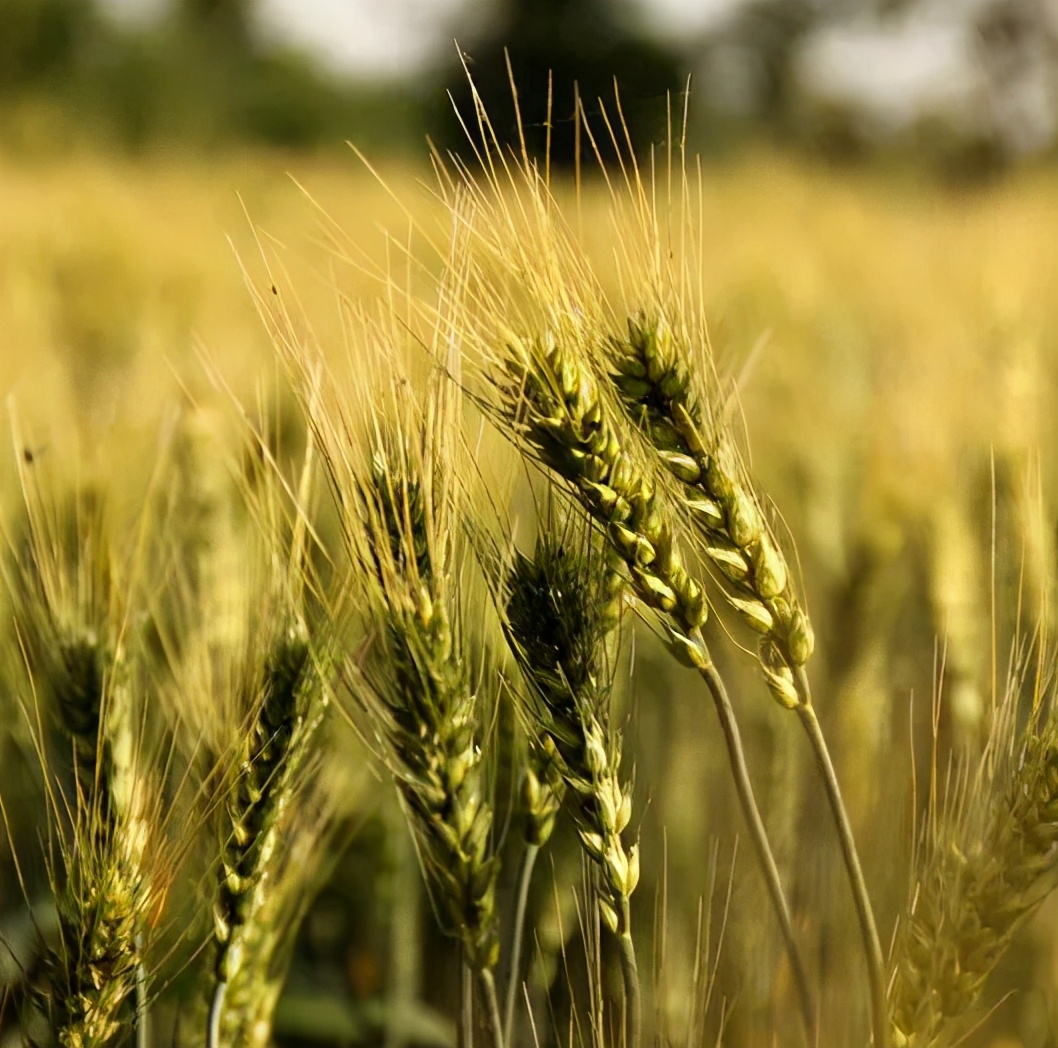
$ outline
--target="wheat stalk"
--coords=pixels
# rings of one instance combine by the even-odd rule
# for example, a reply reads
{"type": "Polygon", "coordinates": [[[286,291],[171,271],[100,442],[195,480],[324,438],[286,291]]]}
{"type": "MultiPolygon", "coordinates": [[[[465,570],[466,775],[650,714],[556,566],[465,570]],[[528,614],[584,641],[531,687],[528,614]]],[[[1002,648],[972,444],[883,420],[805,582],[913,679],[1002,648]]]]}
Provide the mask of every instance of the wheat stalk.
{"type": "Polygon", "coordinates": [[[699,395],[689,352],[663,317],[639,316],[629,321],[627,338],[611,339],[607,345],[611,376],[627,414],[637,424],[666,470],[685,491],[683,503],[695,521],[706,555],[722,580],[726,598],[745,623],[761,637],[757,655],[771,693],[783,707],[796,711],[817,759],[837,831],[859,921],[870,984],[874,1043],[879,1048],[889,1043],[884,963],[873,911],[834,766],[813,703],[805,666],[815,646],[809,618],[799,604],[785,558],[767,528],[755,493],[738,468],[732,444],[715,420],[707,433],[705,399],[699,395]]]}

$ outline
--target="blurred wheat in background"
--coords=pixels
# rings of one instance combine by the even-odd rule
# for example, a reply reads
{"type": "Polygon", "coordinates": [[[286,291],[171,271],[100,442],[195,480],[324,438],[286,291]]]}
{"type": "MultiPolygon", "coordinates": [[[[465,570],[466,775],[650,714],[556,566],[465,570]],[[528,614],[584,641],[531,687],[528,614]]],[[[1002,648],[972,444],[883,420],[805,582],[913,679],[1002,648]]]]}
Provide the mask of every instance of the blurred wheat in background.
{"type": "MultiPolygon", "coordinates": [[[[1058,1043],[1058,638],[1055,634],[1058,348],[1058,192],[1038,122],[954,124],[922,151],[931,123],[887,131],[832,104],[845,43],[912,33],[913,10],[840,24],[753,0],[707,37],[700,117],[658,41],[638,41],[600,0],[508,12],[519,46],[504,58],[483,23],[444,118],[409,95],[360,93],[269,47],[248,3],[190,0],[137,32],[62,0],[23,0],[1,11],[0,369],[9,452],[1,457],[0,1046],[241,1045],[820,1045],[1041,1047],[1058,1043]],[[758,84],[759,117],[742,127],[715,78],[746,48],[759,47],[776,98],[758,84]],[[582,26],[589,15],[613,31],[579,80],[541,26],[582,26]],[[372,146],[403,105],[435,146],[372,146]],[[212,68],[221,51],[232,61],[180,94],[172,76],[212,68]],[[224,99],[206,124],[189,116],[199,90],[224,99]],[[618,59],[638,74],[616,89],[599,71],[618,59]],[[332,150],[346,127],[362,130],[356,152],[332,150]],[[142,105],[119,88],[138,69],[142,105]]],[[[1027,2],[981,22],[982,75],[1003,80],[1008,117],[1047,75],[1047,16],[1027,2]],[[996,62],[1028,55],[1005,81],[996,62]]]]}

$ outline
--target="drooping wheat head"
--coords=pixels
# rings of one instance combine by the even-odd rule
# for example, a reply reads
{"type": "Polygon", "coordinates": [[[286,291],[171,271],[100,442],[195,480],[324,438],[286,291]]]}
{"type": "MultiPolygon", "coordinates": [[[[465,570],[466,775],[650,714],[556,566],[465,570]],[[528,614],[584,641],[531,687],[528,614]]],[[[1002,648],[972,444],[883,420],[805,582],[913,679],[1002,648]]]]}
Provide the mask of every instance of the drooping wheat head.
{"type": "Polygon", "coordinates": [[[659,313],[650,318],[642,314],[629,321],[627,337],[608,339],[604,357],[626,413],[682,491],[685,509],[694,518],[704,553],[719,574],[728,602],[751,629],[762,636],[757,655],[770,691],[782,706],[797,711],[816,756],[836,827],[860,925],[868,967],[874,1035],[878,1047],[887,1043],[884,973],[880,942],[853,835],[826,741],[814,709],[805,666],[814,650],[813,628],[796,595],[787,563],[764,520],[756,495],[740,469],[733,445],[714,406],[720,399],[700,387],[691,350],[659,313]]]}
{"type": "Polygon", "coordinates": [[[705,593],[683,566],[672,510],[654,484],[613,420],[610,406],[580,349],[549,335],[540,341],[511,341],[492,376],[497,396],[492,408],[500,425],[510,428],[526,449],[571,486],[574,496],[601,530],[628,572],[630,584],[640,602],[660,612],[667,622],[670,644],[678,655],[694,664],[709,661],[703,645],[691,639],[708,617],[705,593]]]}
{"type": "Polygon", "coordinates": [[[576,500],[627,570],[629,590],[642,607],[655,611],[671,653],[702,677],[719,718],[737,792],[795,972],[800,1008],[808,1031],[814,1029],[814,1011],[779,875],[756,800],[733,707],[702,632],[709,610],[704,588],[685,566],[683,541],[693,533],[667,490],[668,484],[616,402],[618,396],[597,368],[598,347],[612,330],[610,310],[583,251],[577,247],[544,180],[532,165],[513,167],[497,156],[495,171],[452,202],[454,224],[472,261],[467,274],[467,310],[459,325],[476,381],[470,390],[485,414],[527,459],[540,465],[576,500]],[[509,174],[510,187],[499,182],[509,174]]]}
{"type": "Polygon", "coordinates": [[[754,492],[742,475],[729,437],[709,417],[711,400],[701,392],[689,350],[683,347],[664,318],[641,315],[629,320],[627,337],[608,339],[605,360],[627,415],[641,431],[663,465],[683,489],[682,505],[695,523],[706,556],[719,575],[729,602],[745,623],[761,637],[759,656],[769,687],[779,702],[792,708],[807,701],[795,672],[808,661],[815,643],[811,625],[796,596],[786,560],[768,528],[754,492]]]}

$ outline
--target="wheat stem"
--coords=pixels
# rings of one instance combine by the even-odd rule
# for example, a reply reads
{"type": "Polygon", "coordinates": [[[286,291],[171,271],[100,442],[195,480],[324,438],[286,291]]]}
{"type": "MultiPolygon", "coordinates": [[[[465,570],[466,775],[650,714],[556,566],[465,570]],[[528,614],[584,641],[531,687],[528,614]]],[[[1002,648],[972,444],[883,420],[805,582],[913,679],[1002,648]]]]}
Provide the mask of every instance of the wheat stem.
{"type": "Polygon", "coordinates": [[[890,1041],[884,960],[875,920],[855,842],[833,763],[813,705],[806,671],[803,666],[796,670],[796,681],[803,698],[796,710],[814,751],[837,830],[843,858],[853,896],[867,963],[872,1007],[872,1024],[874,1045],[878,1048],[886,1048],[890,1041]]]}
{"type": "Polygon", "coordinates": [[[515,1007],[521,981],[521,955],[523,946],[524,930],[529,894],[534,867],[540,851],[540,844],[529,843],[526,848],[521,866],[513,928],[512,933],[510,963],[506,993],[503,1029],[504,1043],[509,1045],[511,1041],[515,1007]]]}
{"type": "Polygon", "coordinates": [[[620,916],[620,932],[617,937],[620,954],[625,1004],[625,1048],[637,1048],[640,1042],[642,1025],[640,984],[634,943],[631,933],[631,922],[630,899],[626,897],[622,900],[620,916]]]}
{"type": "Polygon", "coordinates": [[[136,936],[137,963],[135,973],[135,997],[134,1004],[135,1040],[136,1048],[149,1048],[150,1042],[149,1013],[147,1004],[148,986],[147,974],[142,960],[144,948],[144,938],[142,932],[136,936]]]}
{"type": "Polygon", "coordinates": [[[475,974],[470,965],[465,960],[462,968],[461,995],[462,1048],[473,1048],[474,1012],[474,995],[473,990],[475,974]]]}
{"type": "Polygon", "coordinates": [[[480,968],[477,973],[477,978],[483,994],[486,1019],[492,1043],[492,1048],[505,1048],[506,1042],[504,1038],[503,1023],[501,1017],[495,980],[491,968],[480,968]]]}
{"type": "MultiPolygon", "coordinates": [[[[817,1019],[806,972],[796,940],[778,869],[755,797],[745,758],[741,735],[730,699],[722,677],[711,662],[698,670],[711,695],[726,743],[733,779],[754,849],[778,920],[794,978],[802,1020],[809,1043],[815,1043],[817,1019]]],[[[704,641],[700,633],[695,639],[704,648],[704,641]]]]}
{"type": "Polygon", "coordinates": [[[221,1020],[223,1013],[228,984],[227,980],[217,980],[211,1000],[208,1020],[206,1048],[219,1048],[220,1040],[221,1020]]]}

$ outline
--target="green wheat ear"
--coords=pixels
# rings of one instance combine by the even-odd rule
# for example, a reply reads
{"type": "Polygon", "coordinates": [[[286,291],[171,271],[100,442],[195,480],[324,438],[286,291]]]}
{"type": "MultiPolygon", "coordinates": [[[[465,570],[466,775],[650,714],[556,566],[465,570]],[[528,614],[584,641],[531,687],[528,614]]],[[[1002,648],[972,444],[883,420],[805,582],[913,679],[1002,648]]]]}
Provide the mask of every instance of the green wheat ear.
{"type": "MultiPolygon", "coordinates": [[[[488,646],[474,644],[465,626],[465,610],[474,606],[467,574],[472,564],[463,530],[464,498],[457,388],[448,376],[437,374],[424,395],[416,394],[396,357],[400,334],[388,327],[364,333],[377,341],[376,374],[358,372],[352,394],[336,385],[307,400],[317,445],[340,512],[348,565],[340,584],[342,606],[352,609],[350,630],[367,639],[358,658],[347,663],[353,709],[396,787],[417,846],[425,882],[441,928],[457,940],[484,1009],[495,1048],[504,1044],[493,972],[500,957],[499,912],[496,897],[499,868],[493,837],[494,813],[485,749],[488,706],[497,700],[499,672],[490,672],[488,646]],[[367,416],[363,433],[352,422],[365,407],[367,416]]],[[[468,1035],[473,1019],[472,993],[464,998],[463,1020],[468,1035]]]]}
{"type": "MultiPolygon", "coordinates": [[[[526,783],[529,848],[535,849],[546,840],[562,797],[568,798],[583,849],[599,873],[598,909],[621,948],[627,1013],[626,1037],[629,1046],[639,1042],[641,1025],[639,980],[631,924],[631,898],[639,879],[638,846],[624,841],[632,810],[632,788],[620,777],[621,739],[610,727],[610,705],[614,665],[610,639],[620,619],[625,580],[609,555],[584,531],[560,537],[545,530],[539,537],[532,559],[517,553],[504,581],[506,627],[513,651],[529,687],[526,717],[530,743],[526,783]]],[[[512,976],[512,985],[517,985],[517,968],[512,976]]]]}
{"type": "Polygon", "coordinates": [[[290,832],[283,820],[303,785],[304,770],[326,707],[326,693],[305,626],[295,621],[269,638],[258,678],[250,681],[240,706],[252,710],[239,754],[229,769],[223,789],[226,820],[214,909],[215,969],[216,987],[211,1008],[210,1044],[236,1043],[246,1016],[260,1017],[262,997],[268,992],[269,960],[275,952],[277,929],[272,923],[269,906],[281,866],[283,832],[290,832]]]}
{"type": "Polygon", "coordinates": [[[814,1007],[782,883],[749,776],[740,730],[726,687],[717,670],[701,629],[709,614],[703,586],[684,568],[680,529],[673,503],[651,474],[655,472],[614,414],[611,402],[596,377],[578,332],[565,332],[565,338],[549,335],[533,341],[509,337],[501,347],[490,347],[483,368],[487,391],[480,401],[484,409],[509,435],[523,454],[548,468],[580,505],[627,574],[629,592],[659,616],[671,653],[683,664],[697,670],[706,686],[721,724],[736,789],[793,968],[804,1025],[809,1036],[815,1027],[814,1007]]]}
{"type": "Polygon", "coordinates": [[[728,602],[752,631],[761,636],[759,660],[772,693],[783,706],[795,708],[806,700],[799,687],[798,672],[813,653],[814,637],[811,625],[796,596],[785,557],[767,527],[755,493],[741,474],[733,447],[723,430],[714,425],[708,432],[690,355],[663,318],[651,320],[641,315],[629,321],[627,338],[609,340],[607,359],[613,381],[628,417],[642,430],[659,461],[683,491],[682,503],[702,540],[703,551],[721,579],[728,602]]]}
{"type": "Polygon", "coordinates": [[[797,597],[787,563],[764,520],[757,495],[739,467],[733,443],[722,424],[708,415],[706,398],[698,389],[691,350],[662,317],[641,315],[629,320],[627,338],[610,338],[605,352],[610,376],[628,419],[636,424],[659,465],[676,482],[687,517],[693,520],[704,554],[716,571],[726,600],[750,629],[760,636],[757,659],[771,693],[782,706],[797,713],[815,755],[835,825],[859,923],[868,971],[875,1045],[884,1048],[889,1038],[884,961],[872,906],[836,773],[813,702],[806,667],[814,648],[813,628],[797,597]]]}
{"type": "Polygon", "coordinates": [[[159,903],[149,845],[164,848],[150,828],[157,815],[157,792],[142,755],[143,672],[129,654],[128,587],[111,554],[111,542],[100,500],[94,493],[75,494],[65,503],[54,503],[32,475],[23,474],[26,528],[19,561],[3,567],[35,700],[47,709],[38,722],[53,719],[61,757],[54,762],[38,739],[50,803],[49,823],[58,841],[58,859],[50,869],[58,916],[58,944],[48,953],[44,1004],[56,1042],[68,1048],[92,1048],[109,1044],[127,1030],[145,1039],[147,1018],[145,950],[149,915],[159,903]],[[72,785],[67,789],[60,769],[69,765],[72,785]]]}
{"type": "Polygon", "coordinates": [[[136,745],[132,730],[132,710],[122,655],[114,656],[92,639],[83,637],[63,647],[64,674],[53,678],[64,727],[73,751],[78,780],[75,822],[71,845],[63,847],[64,882],[57,887],[60,945],[51,962],[51,1009],[59,1043],[70,1048],[110,1044],[121,1030],[134,1025],[125,1007],[142,990],[142,944],[153,899],[145,863],[149,836],[142,771],[136,767],[136,745]]]}
{"type": "MultiPolygon", "coordinates": [[[[214,977],[207,1043],[211,1046],[267,1043],[291,946],[290,937],[305,906],[290,893],[289,854],[298,848],[306,854],[301,885],[311,884],[321,862],[326,818],[312,819],[306,809],[310,764],[319,755],[321,730],[329,707],[333,655],[328,627],[310,625],[310,597],[316,582],[309,566],[309,525],[314,477],[311,446],[306,454],[293,506],[273,470],[247,481],[244,497],[257,525],[247,538],[257,540],[260,578],[247,589],[259,594],[257,605],[242,609],[247,643],[243,653],[222,652],[219,702],[230,710],[233,721],[220,768],[220,847],[213,901],[214,977]]],[[[203,645],[211,677],[219,652],[206,636],[203,645]]],[[[266,438],[253,434],[253,449],[263,446],[266,438]]]]}
{"type": "Polygon", "coordinates": [[[359,496],[372,537],[369,541],[376,599],[374,614],[381,633],[380,662],[372,669],[374,698],[381,700],[388,723],[383,732],[398,786],[422,846],[427,875],[437,889],[435,901],[448,929],[462,941],[471,968],[490,972],[498,960],[498,930],[494,896],[497,865],[489,850],[493,810],[485,798],[478,735],[479,702],[472,684],[461,632],[448,603],[449,539],[433,531],[448,508],[429,503],[429,482],[419,474],[407,450],[376,451],[359,496]]]}

